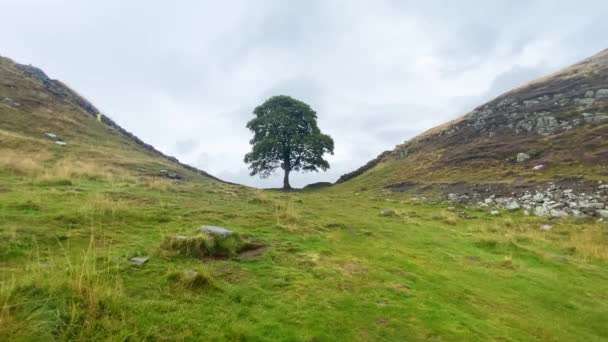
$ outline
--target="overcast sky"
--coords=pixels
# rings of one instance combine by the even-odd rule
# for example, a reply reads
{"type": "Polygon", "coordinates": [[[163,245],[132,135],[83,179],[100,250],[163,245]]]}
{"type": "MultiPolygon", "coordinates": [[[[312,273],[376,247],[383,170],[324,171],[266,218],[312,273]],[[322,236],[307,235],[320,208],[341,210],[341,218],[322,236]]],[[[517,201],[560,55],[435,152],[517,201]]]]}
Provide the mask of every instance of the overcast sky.
{"type": "Polygon", "coordinates": [[[585,58],[608,47],[608,2],[604,0],[404,1],[390,0],[226,1],[45,0],[0,0],[0,55],[44,69],[50,77],[64,81],[125,128],[161,150],[226,180],[260,187],[281,186],[281,175],[265,180],[249,176],[243,157],[249,149],[250,132],[244,127],[254,107],[273,95],[286,94],[309,103],[318,113],[320,129],[335,138],[335,155],[329,157],[332,168],[327,172],[292,175],[292,184],[298,186],[317,181],[333,181],[390,148],[429,128],[463,114],[504,91],[585,58]]]}

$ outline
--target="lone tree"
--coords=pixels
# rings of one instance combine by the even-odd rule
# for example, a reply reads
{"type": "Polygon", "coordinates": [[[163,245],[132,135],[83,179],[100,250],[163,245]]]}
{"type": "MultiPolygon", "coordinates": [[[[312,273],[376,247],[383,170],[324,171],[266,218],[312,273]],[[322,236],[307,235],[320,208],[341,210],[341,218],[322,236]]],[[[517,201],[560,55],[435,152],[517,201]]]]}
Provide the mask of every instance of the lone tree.
{"type": "Polygon", "coordinates": [[[245,156],[244,162],[250,164],[251,176],[258,174],[263,178],[270,176],[278,167],[284,170],[284,176],[283,189],[287,190],[291,188],[289,181],[290,172],[299,170],[310,171],[327,170],[330,164],[322,157],[326,153],[333,154],[334,142],[330,136],[322,133],[317,125],[317,116],[315,111],[305,103],[287,96],[273,96],[253,111],[255,118],[247,123],[247,127],[255,134],[250,142],[253,150],[245,156]]]}

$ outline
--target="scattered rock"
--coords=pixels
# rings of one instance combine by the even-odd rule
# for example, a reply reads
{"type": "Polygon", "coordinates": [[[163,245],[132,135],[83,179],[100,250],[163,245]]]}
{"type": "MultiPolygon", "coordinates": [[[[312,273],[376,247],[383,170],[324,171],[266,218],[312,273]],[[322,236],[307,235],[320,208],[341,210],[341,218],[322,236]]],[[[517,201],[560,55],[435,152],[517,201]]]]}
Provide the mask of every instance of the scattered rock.
{"type": "Polygon", "coordinates": [[[549,231],[553,229],[553,226],[551,225],[545,224],[547,225],[543,225],[539,228],[544,231],[549,231]]]}
{"type": "Polygon", "coordinates": [[[494,210],[490,212],[490,215],[495,216],[499,215],[501,213],[499,212],[500,211],[494,210]]]}
{"type": "Polygon", "coordinates": [[[463,211],[462,211],[458,213],[458,215],[460,218],[467,219],[472,219],[473,217],[467,213],[463,211]]]}
{"type": "Polygon", "coordinates": [[[67,144],[67,143],[63,141],[55,141],[55,144],[62,146],[68,145],[67,144]]]}
{"type": "Polygon", "coordinates": [[[211,235],[220,236],[221,238],[225,238],[230,236],[234,234],[234,232],[222,227],[216,226],[203,226],[199,228],[200,233],[205,233],[211,235]]]}
{"type": "Polygon", "coordinates": [[[175,240],[179,241],[181,240],[185,240],[189,237],[181,235],[176,235],[175,238],[175,240]]]}
{"type": "Polygon", "coordinates": [[[13,99],[6,97],[0,102],[2,103],[9,106],[14,107],[19,107],[20,105],[20,103],[13,100],[13,99]]]}
{"type": "Polygon", "coordinates": [[[381,211],[381,215],[384,216],[395,216],[396,214],[396,212],[394,210],[390,209],[385,209],[381,211]]]}
{"type": "Polygon", "coordinates": [[[516,157],[516,162],[518,163],[522,163],[530,159],[532,157],[529,154],[525,153],[518,153],[516,157]]]}
{"type": "Polygon", "coordinates": [[[534,166],[533,169],[534,170],[536,171],[544,169],[546,167],[542,164],[541,164],[534,166]]]}
{"type": "Polygon", "coordinates": [[[459,195],[454,193],[450,193],[449,195],[448,193],[448,200],[454,202],[459,200],[460,198],[460,196],[459,195]]]}
{"type": "Polygon", "coordinates": [[[608,210],[598,210],[597,212],[600,217],[604,218],[608,218],[608,210]]]}
{"type": "Polygon", "coordinates": [[[183,178],[183,176],[177,173],[168,171],[169,170],[161,169],[163,170],[159,170],[159,176],[170,179],[175,180],[182,180],[183,178]]]}
{"type": "Polygon", "coordinates": [[[45,133],[45,134],[49,139],[54,140],[61,140],[56,134],[48,132],[45,133]]]}
{"type": "Polygon", "coordinates": [[[131,258],[129,261],[130,264],[136,266],[141,266],[148,262],[149,258],[147,257],[134,257],[135,258],[131,258]]]}

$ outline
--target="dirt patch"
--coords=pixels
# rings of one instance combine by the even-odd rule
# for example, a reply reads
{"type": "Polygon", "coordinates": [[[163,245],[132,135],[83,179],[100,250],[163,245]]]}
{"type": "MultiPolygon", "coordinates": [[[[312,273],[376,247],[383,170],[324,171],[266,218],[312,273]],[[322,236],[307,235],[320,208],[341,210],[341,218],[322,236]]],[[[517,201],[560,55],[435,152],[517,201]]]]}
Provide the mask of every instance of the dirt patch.
{"type": "Polygon", "coordinates": [[[249,259],[254,259],[264,254],[268,247],[262,244],[252,244],[245,245],[238,255],[240,259],[251,260],[249,259]]]}

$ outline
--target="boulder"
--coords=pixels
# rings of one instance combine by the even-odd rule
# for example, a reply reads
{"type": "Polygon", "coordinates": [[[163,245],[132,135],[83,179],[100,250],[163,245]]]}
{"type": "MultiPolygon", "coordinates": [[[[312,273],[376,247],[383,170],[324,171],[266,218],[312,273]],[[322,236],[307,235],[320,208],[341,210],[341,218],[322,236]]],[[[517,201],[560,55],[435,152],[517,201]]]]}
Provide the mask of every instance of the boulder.
{"type": "Polygon", "coordinates": [[[598,210],[597,213],[600,217],[604,218],[608,218],[608,210],[598,210]]]}
{"type": "Polygon", "coordinates": [[[234,232],[222,227],[216,226],[203,226],[199,228],[200,233],[205,233],[210,235],[219,236],[222,238],[225,238],[230,236],[234,234],[234,232]]]}

